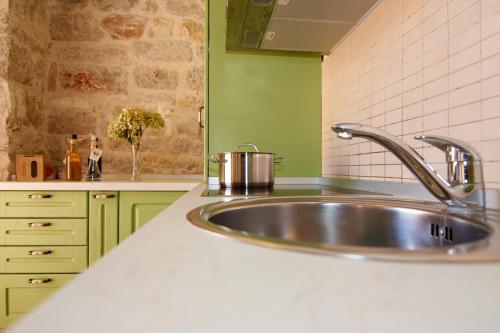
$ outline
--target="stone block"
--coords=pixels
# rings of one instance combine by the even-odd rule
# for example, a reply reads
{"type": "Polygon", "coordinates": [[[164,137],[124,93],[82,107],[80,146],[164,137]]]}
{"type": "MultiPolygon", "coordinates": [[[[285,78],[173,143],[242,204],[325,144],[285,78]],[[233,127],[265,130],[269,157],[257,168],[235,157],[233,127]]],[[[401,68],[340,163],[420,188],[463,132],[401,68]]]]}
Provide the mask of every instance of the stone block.
{"type": "Polygon", "coordinates": [[[82,92],[99,92],[115,94],[125,94],[127,91],[127,75],[121,68],[117,67],[92,66],[86,65],[73,65],[63,64],[58,67],[57,79],[58,81],[58,87],[67,90],[74,90],[82,92]]]}
{"type": "Polygon", "coordinates": [[[147,18],[141,16],[133,15],[123,15],[113,14],[106,17],[102,19],[101,24],[102,29],[108,33],[114,39],[138,39],[143,35],[147,21],[147,18]]]}
{"type": "Polygon", "coordinates": [[[44,119],[41,106],[42,106],[41,96],[37,96],[32,94],[28,91],[27,87],[20,85],[11,84],[10,87],[12,106],[12,115],[21,123],[20,127],[23,127],[27,125],[31,124],[36,127],[43,123],[44,119]]]}
{"type": "Polygon", "coordinates": [[[21,19],[23,24],[39,27],[47,25],[49,21],[50,15],[49,7],[45,1],[29,0],[24,0],[22,1],[10,1],[9,6],[9,15],[11,19],[17,17],[21,19]]]}
{"type": "Polygon", "coordinates": [[[5,78],[7,78],[8,70],[9,45],[9,40],[6,34],[0,34],[0,77],[5,78]]]}
{"type": "Polygon", "coordinates": [[[57,11],[63,11],[80,10],[84,9],[88,4],[89,0],[52,0],[50,1],[51,7],[51,9],[57,11]]]}
{"type": "Polygon", "coordinates": [[[193,112],[197,111],[199,107],[203,105],[204,101],[203,96],[183,95],[177,97],[176,110],[183,111],[193,111],[193,112]]]}
{"type": "Polygon", "coordinates": [[[87,135],[90,133],[94,133],[96,129],[96,114],[91,110],[74,107],[69,107],[67,108],[51,108],[51,112],[48,115],[48,128],[51,133],[56,134],[68,135],[73,133],[81,135],[87,135]]]}
{"type": "Polygon", "coordinates": [[[47,88],[49,92],[53,92],[56,90],[57,86],[57,64],[55,63],[51,63],[49,68],[47,81],[47,88]]]}
{"type": "Polygon", "coordinates": [[[164,5],[167,12],[178,16],[187,17],[191,16],[199,18],[204,18],[204,10],[202,1],[196,0],[164,0],[164,5]]]}
{"type": "Polygon", "coordinates": [[[154,14],[158,11],[159,7],[157,1],[153,0],[146,0],[141,4],[140,9],[143,11],[147,13],[154,14]]]}
{"type": "MultiPolygon", "coordinates": [[[[149,108],[153,105],[160,105],[164,108],[174,108],[176,101],[176,96],[174,93],[160,92],[146,93],[142,92],[135,93],[131,92],[128,99],[127,103],[130,105],[137,105],[138,107],[142,107],[149,108]]],[[[160,111],[159,109],[154,111],[160,111]]]]}
{"type": "Polygon", "coordinates": [[[180,62],[184,61],[188,62],[192,60],[193,56],[190,42],[186,41],[163,41],[153,42],[139,41],[134,43],[134,55],[140,60],[146,60],[170,62],[180,62]]]}
{"type": "Polygon", "coordinates": [[[52,17],[50,27],[50,34],[52,39],[58,41],[97,41],[103,38],[104,34],[99,27],[99,23],[91,13],[79,13],[66,13],[54,14],[52,17]]]}
{"type": "Polygon", "coordinates": [[[172,35],[173,27],[174,23],[172,20],[164,18],[156,18],[152,19],[148,26],[147,36],[150,38],[160,38],[171,37],[172,35]]]}
{"type": "Polygon", "coordinates": [[[128,11],[135,7],[139,1],[137,0],[93,0],[92,2],[96,9],[103,11],[108,11],[119,10],[128,11]]]}
{"type": "Polygon", "coordinates": [[[102,157],[103,169],[105,173],[130,174],[132,170],[132,154],[117,153],[105,150],[102,157]]]}
{"type": "Polygon", "coordinates": [[[32,82],[34,73],[33,72],[34,63],[29,49],[16,43],[10,43],[9,62],[9,77],[13,80],[19,83],[26,85],[30,85],[32,82]]]}
{"type": "Polygon", "coordinates": [[[199,92],[203,92],[204,86],[204,71],[203,67],[197,67],[188,71],[187,76],[187,83],[188,87],[194,91],[199,92]]]}
{"type": "Polygon", "coordinates": [[[98,64],[109,63],[117,65],[125,63],[128,60],[127,49],[113,46],[76,46],[74,47],[61,47],[55,50],[57,58],[60,62],[89,62],[98,64]]]}
{"type": "Polygon", "coordinates": [[[192,20],[184,20],[182,24],[187,29],[189,33],[190,39],[196,43],[200,44],[204,44],[205,34],[204,25],[196,22],[192,20]]]}
{"type": "Polygon", "coordinates": [[[91,109],[92,107],[91,102],[92,98],[89,98],[85,96],[60,96],[46,99],[46,104],[51,108],[71,108],[77,106],[81,109],[91,109]]]}
{"type": "Polygon", "coordinates": [[[194,118],[188,119],[177,119],[174,124],[175,132],[178,135],[187,135],[192,137],[195,138],[200,135],[201,136],[202,136],[202,132],[199,127],[197,118],[192,117],[194,118]]]}
{"type": "Polygon", "coordinates": [[[160,89],[174,90],[178,87],[179,76],[177,71],[154,67],[139,66],[133,70],[133,74],[136,85],[141,88],[160,89]]]}
{"type": "MultiPolygon", "coordinates": [[[[174,153],[179,154],[194,155],[199,154],[203,154],[203,145],[199,144],[195,137],[187,135],[177,135],[172,138],[170,142],[169,147],[174,153]]],[[[197,126],[197,123],[192,125],[197,126]]]]}
{"type": "Polygon", "coordinates": [[[26,46],[34,53],[38,53],[45,57],[48,55],[50,44],[51,42],[48,28],[50,23],[50,17],[43,18],[43,21],[35,23],[30,21],[30,19],[20,17],[12,15],[9,22],[9,31],[11,40],[26,46]]]}
{"type": "MultiPolygon", "coordinates": [[[[196,56],[201,59],[205,59],[204,58],[205,54],[205,50],[204,45],[198,45],[196,48],[196,56]]],[[[205,60],[201,60],[203,61],[205,60]]]]}

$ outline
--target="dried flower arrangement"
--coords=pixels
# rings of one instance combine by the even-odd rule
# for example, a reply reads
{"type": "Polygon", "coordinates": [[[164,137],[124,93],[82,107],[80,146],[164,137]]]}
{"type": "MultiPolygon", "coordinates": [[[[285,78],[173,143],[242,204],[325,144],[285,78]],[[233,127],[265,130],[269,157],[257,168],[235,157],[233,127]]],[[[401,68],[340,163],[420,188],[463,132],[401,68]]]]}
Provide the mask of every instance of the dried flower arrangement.
{"type": "Polygon", "coordinates": [[[111,139],[116,140],[125,139],[132,147],[133,162],[132,179],[133,181],[138,180],[140,176],[140,169],[141,163],[139,154],[141,147],[141,139],[144,133],[147,128],[156,129],[164,128],[165,122],[160,113],[141,110],[136,108],[123,108],[117,119],[109,124],[107,130],[108,135],[111,139]]]}

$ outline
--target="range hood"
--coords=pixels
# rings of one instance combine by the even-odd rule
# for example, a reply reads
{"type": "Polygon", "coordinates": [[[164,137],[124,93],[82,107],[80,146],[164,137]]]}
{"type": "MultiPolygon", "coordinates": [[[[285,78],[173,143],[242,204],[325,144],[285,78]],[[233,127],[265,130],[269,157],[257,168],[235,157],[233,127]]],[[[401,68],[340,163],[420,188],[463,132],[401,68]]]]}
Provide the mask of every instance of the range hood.
{"type": "Polygon", "coordinates": [[[227,30],[226,49],[231,50],[259,49],[272,50],[301,51],[328,54],[332,49],[353,26],[376,4],[379,0],[229,0],[227,8],[227,30]]]}

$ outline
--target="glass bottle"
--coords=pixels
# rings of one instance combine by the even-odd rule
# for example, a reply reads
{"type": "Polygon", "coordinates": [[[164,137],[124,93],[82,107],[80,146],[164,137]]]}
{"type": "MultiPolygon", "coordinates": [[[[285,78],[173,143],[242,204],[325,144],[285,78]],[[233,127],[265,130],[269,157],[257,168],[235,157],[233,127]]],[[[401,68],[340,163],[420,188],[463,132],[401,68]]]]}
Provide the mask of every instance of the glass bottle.
{"type": "Polygon", "coordinates": [[[70,147],[70,149],[67,155],[65,160],[66,164],[66,180],[73,181],[80,181],[82,177],[82,165],[80,156],[77,150],[77,144],[78,140],[76,134],[72,134],[68,140],[70,147]]]}
{"type": "Polygon", "coordinates": [[[91,134],[91,145],[90,154],[88,158],[88,165],[86,177],[86,180],[91,181],[99,181],[101,178],[101,162],[102,160],[101,155],[102,151],[99,150],[98,144],[98,140],[97,135],[91,134]]]}

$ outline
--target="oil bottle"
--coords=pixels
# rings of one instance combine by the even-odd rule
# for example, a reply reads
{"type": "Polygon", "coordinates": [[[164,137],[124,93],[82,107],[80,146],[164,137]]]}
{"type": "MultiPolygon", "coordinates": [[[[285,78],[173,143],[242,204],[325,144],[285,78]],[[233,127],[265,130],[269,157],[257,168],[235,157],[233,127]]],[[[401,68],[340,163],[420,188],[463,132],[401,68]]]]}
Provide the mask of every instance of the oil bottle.
{"type": "Polygon", "coordinates": [[[82,165],[80,156],[77,151],[77,147],[78,139],[76,134],[72,134],[68,140],[70,148],[67,154],[65,159],[66,173],[66,180],[73,181],[80,181],[82,178],[82,165]]]}

